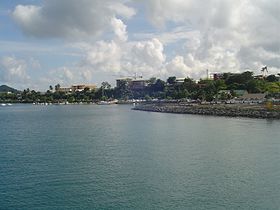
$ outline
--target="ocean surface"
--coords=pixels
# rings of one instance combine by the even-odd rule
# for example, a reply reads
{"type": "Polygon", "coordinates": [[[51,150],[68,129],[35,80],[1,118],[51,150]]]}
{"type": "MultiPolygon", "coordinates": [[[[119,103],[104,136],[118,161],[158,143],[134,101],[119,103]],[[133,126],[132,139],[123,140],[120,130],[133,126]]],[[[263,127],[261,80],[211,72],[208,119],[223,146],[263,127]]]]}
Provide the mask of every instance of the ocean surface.
{"type": "Polygon", "coordinates": [[[274,120],[187,115],[132,111],[131,106],[123,105],[100,106],[96,105],[39,106],[31,105],[14,105],[0,108],[0,209],[280,209],[280,121],[274,120]]]}

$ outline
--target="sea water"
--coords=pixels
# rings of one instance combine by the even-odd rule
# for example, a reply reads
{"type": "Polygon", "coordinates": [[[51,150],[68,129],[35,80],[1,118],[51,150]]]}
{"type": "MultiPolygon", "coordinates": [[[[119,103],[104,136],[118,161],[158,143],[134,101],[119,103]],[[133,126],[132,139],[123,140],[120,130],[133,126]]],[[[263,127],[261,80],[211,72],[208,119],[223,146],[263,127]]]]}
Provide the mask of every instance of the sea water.
{"type": "Polygon", "coordinates": [[[143,112],[131,110],[131,106],[125,105],[62,105],[58,106],[15,105],[0,107],[0,209],[280,209],[280,120],[274,120],[220,117],[143,112]]]}

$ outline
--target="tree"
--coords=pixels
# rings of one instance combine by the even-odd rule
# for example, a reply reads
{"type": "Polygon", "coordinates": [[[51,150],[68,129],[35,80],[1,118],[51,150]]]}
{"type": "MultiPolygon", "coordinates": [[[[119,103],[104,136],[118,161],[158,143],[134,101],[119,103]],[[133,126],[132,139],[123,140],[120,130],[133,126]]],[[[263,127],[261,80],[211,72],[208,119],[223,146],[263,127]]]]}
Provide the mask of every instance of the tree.
{"type": "Polygon", "coordinates": [[[151,101],[152,99],[149,95],[145,95],[145,100],[147,101],[151,101]]]}
{"type": "Polygon", "coordinates": [[[270,75],[266,77],[266,81],[271,82],[277,82],[278,80],[278,78],[274,75],[270,75]]]}
{"type": "Polygon", "coordinates": [[[247,71],[242,73],[241,72],[241,76],[242,80],[241,78],[242,83],[245,83],[249,81],[254,79],[253,76],[253,72],[247,71]]]}
{"type": "Polygon", "coordinates": [[[265,82],[262,80],[252,80],[248,82],[247,85],[247,91],[250,93],[260,93],[265,91],[265,82]]]}
{"type": "Polygon", "coordinates": [[[151,85],[151,90],[154,92],[163,92],[165,88],[166,85],[164,81],[163,80],[157,79],[155,83],[151,85]]]}
{"type": "Polygon", "coordinates": [[[177,98],[178,99],[187,98],[189,96],[189,92],[185,89],[180,89],[178,92],[176,99],[177,98]]]}
{"type": "Polygon", "coordinates": [[[59,91],[60,87],[61,87],[60,84],[56,84],[58,85],[55,85],[55,91],[59,91]]]}
{"type": "Polygon", "coordinates": [[[270,82],[266,84],[266,90],[270,93],[280,93],[280,82],[270,82]]]}
{"type": "Polygon", "coordinates": [[[234,83],[241,84],[245,84],[254,79],[253,76],[253,72],[245,71],[247,72],[244,72],[240,74],[230,74],[226,76],[224,73],[224,76],[228,78],[225,81],[227,85],[233,84],[234,83]]]}
{"type": "Polygon", "coordinates": [[[53,86],[51,84],[49,87],[50,92],[51,91],[53,91],[53,86]]]}
{"type": "Polygon", "coordinates": [[[69,103],[73,103],[75,100],[74,96],[72,95],[68,97],[67,100],[69,103]]]}
{"type": "Polygon", "coordinates": [[[218,94],[219,98],[219,99],[223,100],[227,100],[231,98],[232,97],[230,93],[224,92],[222,92],[219,96],[218,94]]]}
{"type": "Polygon", "coordinates": [[[153,77],[149,79],[149,83],[151,84],[155,84],[156,80],[157,80],[156,77],[153,77]]]}
{"type": "Polygon", "coordinates": [[[214,81],[214,84],[217,90],[223,90],[227,89],[227,87],[224,80],[220,79],[222,80],[218,80],[214,81]]]}
{"type": "Polygon", "coordinates": [[[185,78],[185,79],[182,85],[182,88],[188,91],[188,92],[192,92],[196,89],[196,85],[195,81],[189,78],[185,78]]]}
{"type": "Polygon", "coordinates": [[[132,92],[129,87],[127,82],[122,80],[121,80],[117,88],[115,88],[115,96],[117,96],[119,98],[123,99],[127,99],[131,97],[132,97],[132,92]]]}
{"type": "Polygon", "coordinates": [[[171,85],[175,84],[176,80],[176,77],[175,76],[171,76],[173,77],[169,77],[167,80],[167,83],[171,85]]]}
{"type": "Polygon", "coordinates": [[[101,83],[101,87],[105,89],[110,89],[111,87],[111,85],[106,81],[101,83]]]}

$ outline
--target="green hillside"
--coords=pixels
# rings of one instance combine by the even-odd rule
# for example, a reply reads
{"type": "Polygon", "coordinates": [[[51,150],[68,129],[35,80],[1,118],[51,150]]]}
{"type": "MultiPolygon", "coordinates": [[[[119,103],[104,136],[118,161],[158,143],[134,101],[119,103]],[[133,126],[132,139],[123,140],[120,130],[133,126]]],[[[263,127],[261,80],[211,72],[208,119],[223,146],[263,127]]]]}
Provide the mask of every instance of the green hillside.
{"type": "Polygon", "coordinates": [[[13,88],[6,85],[1,85],[0,88],[0,92],[4,93],[9,92],[15,93],[19,92],[19,91],[13,88]]]}

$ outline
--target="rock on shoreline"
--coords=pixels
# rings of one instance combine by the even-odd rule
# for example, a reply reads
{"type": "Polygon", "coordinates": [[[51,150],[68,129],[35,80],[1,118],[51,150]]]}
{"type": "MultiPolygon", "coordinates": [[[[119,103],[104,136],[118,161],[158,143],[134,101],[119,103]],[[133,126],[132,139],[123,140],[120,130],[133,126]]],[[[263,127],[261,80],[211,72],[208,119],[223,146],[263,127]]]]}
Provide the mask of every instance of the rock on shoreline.
{"type": "Polygon", "coordinates": [[[187,114],[209,115],[218,116],[241,117],[257,118],[280,119],[280,110],[270,110],[266,109],[263,105],[248,105],[236,104],[232,105],[226,104],[211,105],[191,104],[169,103],[148,103],[146,104],[140,104],[133,108],[133,110],[147,111],[154,112],[174,113],[187,114]]]}

